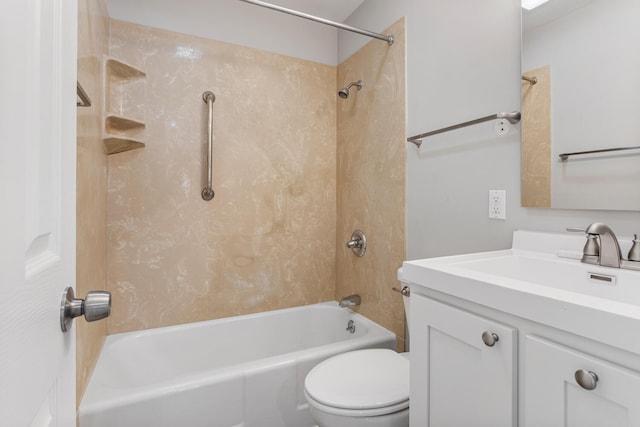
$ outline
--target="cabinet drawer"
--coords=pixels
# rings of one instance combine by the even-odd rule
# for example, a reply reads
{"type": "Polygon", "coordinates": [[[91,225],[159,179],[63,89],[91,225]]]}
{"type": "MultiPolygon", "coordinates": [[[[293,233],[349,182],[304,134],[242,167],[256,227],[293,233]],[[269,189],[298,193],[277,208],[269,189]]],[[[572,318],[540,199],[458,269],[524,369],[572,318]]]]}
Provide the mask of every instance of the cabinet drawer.
{"type": "Polygon", "coordinates": [[[525,340],[524,367],[524,419],[526,427],[566,426],[571,427],[606,427],[640,426],[640,373],[547,340],[536,336],[527,336],[525,340]],[[577,381],[575,375],[578,370],[584,370],[593,383],[584,385],[595,388],[589,390],[584,388],[577,381]]]}

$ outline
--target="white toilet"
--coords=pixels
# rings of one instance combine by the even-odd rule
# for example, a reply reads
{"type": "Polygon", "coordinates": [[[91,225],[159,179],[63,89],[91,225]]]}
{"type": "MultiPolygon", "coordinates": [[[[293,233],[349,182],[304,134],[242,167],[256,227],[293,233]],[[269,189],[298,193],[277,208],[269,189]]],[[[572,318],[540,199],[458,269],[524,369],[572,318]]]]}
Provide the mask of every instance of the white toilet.
{"type": "MultiPolygon", "coordinates": [[[[409,353],[400,353],[387,349],[366,349],[344,353],[330,358],[315,366],[306,377],[304,393],[310,408],[311,416],[320,427],[409,427],[409,353]]],[[[408,297],[403,298],[408,320],[408,297]]]]}

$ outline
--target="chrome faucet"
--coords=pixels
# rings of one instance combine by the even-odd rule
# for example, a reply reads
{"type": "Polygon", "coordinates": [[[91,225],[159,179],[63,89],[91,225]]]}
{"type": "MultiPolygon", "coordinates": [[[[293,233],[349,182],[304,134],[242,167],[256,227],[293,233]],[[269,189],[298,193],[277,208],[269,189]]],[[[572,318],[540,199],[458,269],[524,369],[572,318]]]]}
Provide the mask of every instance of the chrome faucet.
{"type": "Polygon", "coordinates": [[[344,307],[357,306],[361,304],[361,299],[360,295],[356,294],[354,294],[342,298],[339,303],[340,307],[344,307]]]}
{"type": "Polygon", "coordinates": [[[628,260],[623,258],[618,240],[614,232],[610,227],[603,223],[596,222],[591,224],[585,229],[568,228],[567,231],[584,231],[587,235],[587,241],[583,250],[582,262],[597,265],[609,267],[636,270],[640,270],[640,260],[638,257],[640,250],[636,244],[640,245],[636,236],[634,236],[633,246],[629,252],[628,260]]]}
{"type": "Polygon", "coordinates": [[[597,259],[597,265],[619,268],[621,267],[622,253],[617,238],[611,228],[605,224],[596,222],[588,226],[585,232],[590,236],[599,236],[599,256],[597,259]]]}

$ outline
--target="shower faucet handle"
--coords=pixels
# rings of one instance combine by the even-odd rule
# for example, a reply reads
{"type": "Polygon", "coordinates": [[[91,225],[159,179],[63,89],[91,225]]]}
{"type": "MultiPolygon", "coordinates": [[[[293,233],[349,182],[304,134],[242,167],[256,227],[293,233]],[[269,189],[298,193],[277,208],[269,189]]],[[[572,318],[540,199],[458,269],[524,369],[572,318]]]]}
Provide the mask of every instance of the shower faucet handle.
{"type": "Polygon", "coordinates": [[[364,234],[361,230],[355,230],[352,234],[350,240],[346,243],[346,247],[352,249],[355,254],[360,257],[364,256],[367,247],[367,243],[366,238],[364,234]]]}

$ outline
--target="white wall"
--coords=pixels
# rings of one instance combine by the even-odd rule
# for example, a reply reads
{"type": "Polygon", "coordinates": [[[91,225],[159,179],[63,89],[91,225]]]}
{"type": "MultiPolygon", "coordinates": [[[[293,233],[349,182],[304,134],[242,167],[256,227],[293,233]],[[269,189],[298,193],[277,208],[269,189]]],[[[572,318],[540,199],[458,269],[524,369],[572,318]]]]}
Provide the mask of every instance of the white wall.
{"type": "MultiPolygon", "coordinates": [[[[331,65],[337,65],[337,29],[236,0],[106,0],[110,17],[115,19],[245,46],[331,65]]],[[[326,17],[323,10],[313,10],[314,3],[295,1],[304,4],[308,13],[316,13],[326,17]]],[[[355,0],[350,0],[344,7],[351,7],[355,0]]],[[[335,18],[328,15],[328,19],[335,18]]]]}
{"type": "MultiPolygon", "coordinates": [[[[561,231],[570,226],[585,226],[594,221],[605,221],[620,235],[627,236],[640,231],[640,212],[557,210],[520,207],[520,146],[519,125],[504,137],[495,137],[492,124],[485,124],[427,139],[419,151],[412,145],[408,147],[407,164],[407,257],[411,259],[510,247],[513,229],[561,231]],[[488,189],[507,189],[507,221],[488,220],[488,189]]],[[[380,32],[403,15],[407,17],[408,39],[408,134],[412,135],[448,125],[502,111],[520,110],[520,0],[395,0],[366,0],[345,23],[380,32]]],[[[361,36],[340,32],[338,36],[338,57],[341,62],[369,40],[361,36]]]]}

